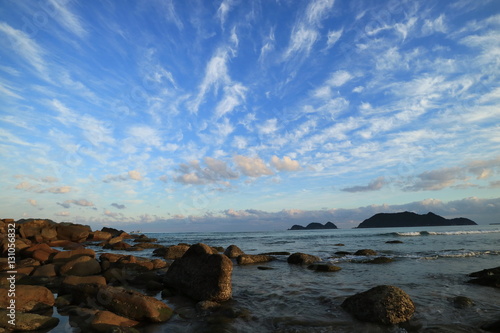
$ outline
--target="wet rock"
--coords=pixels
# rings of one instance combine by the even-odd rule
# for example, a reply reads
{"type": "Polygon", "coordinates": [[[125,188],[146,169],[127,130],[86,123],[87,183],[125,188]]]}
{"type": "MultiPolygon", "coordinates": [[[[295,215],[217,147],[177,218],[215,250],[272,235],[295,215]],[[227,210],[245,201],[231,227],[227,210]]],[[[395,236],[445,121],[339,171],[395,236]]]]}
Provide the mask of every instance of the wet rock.
{"type": "Polygon", "coordinates": [[[414,304],[410,297],[401,289],[393,286],[381,285],[364,292],[349,297],[342,303],[342,307],[348,312],[361,321],[378,323],[387,325],[400,323],[408,321],[412,317],[415,310],[414,304]]]}
{"type": "Polygon", "coordinates": [[[111,332],[121,332],[120,328],[137,326],[139,322],[115,314],[109,311],[98,311],[93,318],[90,325],[92,329],[98,332],[106,333],[111,332]]]}
{"type": "Polygon", "coordinates": [[[82,256],[70,261],[61,266],[59,271],[61,275],[67,275],[86,276],[98,274],[101,272],[101,267],[100,263],[96,260],[90,257],[86,256],[82,256]]]}
{"type": "MultiPolygon", "coordinates": [[[[47,316],[31,313],[16,312],[15,320],[15,326],[14,330],[19,331],[32,331],[52,328],[58,325],[60,319],[47,316]]],[[[13,326],[8,323],[9,318],[7,315],[7,311],[3,310],[0,310],[0,327],[9,328],[10,330],[13,326]]]]}
{"type": "Polygon", "coordinates": [[[487,269],[469,274],[470,277],[474,277],[476,278],[468,281],[470,283],[493,287],[498,288],[500,288],[500,267],[496,267],[496,268],[487,269]]]}
{"type": "MultiPolygon", "coordinates": [[[[17,285],[16,290],[15,299],[16,311],[27,312],[36,312],[50,309],[54,304],[54,297],[52,293],[48,288],[41,286],[21,285],[17,285]]],[[[8,289],[0,289],[0,308],[8,308],[10,300],[8,296],[8,289]]]]}
{"type": "Polygon", "coordinates": [[[480,333],[485,332],[477,328],[471,326],[459,324],[450,324],[446,325],[438,325],[427,327],[426,328],[422,330],[422,332],[427,333],[480,333]]]}
{"type": "Polygon", "coordinates": [[[69,251],[64,251],[56,253],[52,258],[52,262],[57,264],[61,264],[67,262],[77,259],[80,257],[85,256],[93,258],[95,258],[95,251],[91,249],[90,249],[80,248],[82,249],[78,249],[69,251]]]}
{"type": "Polygon", "coordinates": [[[104,249],[118,250],[126,250],[131,247],[131,245],[127,243],[121,241],[116,243],[110,244],[106,244],[104,247],[104,249]]]}
{"type": "Polygon", "coordinates": [[[454,307],[461,309],[467,308],[475,305],[475,302],[471,299],[467,297],[463,296],[457,296],[452,299],[452,300],[454,307]]]}
{"type": "Polygon", "coordinates": [[[112,234],[108,232],[102,231],[95,231],[91,233],[91,240],[94,241],[107,241],[111,239],[112,238],[112,234]]]}
{"type": "Polygon", "coordinates": [[[271,252],[261,253],[261,255],[268,255],[272,256],[279,255],[284,255],[288,256],[292,253],[284,251],[283,251],[280,251],[276,252],[271,252]]]}
{"type": "Polygon", "coordinates": [[[262,270],[273,270],[274,268],[266,266],[258,266],[257,269],[262,270]]]}
{"type": "Polygon", "coordinates": [[[398,244],[403,243],[403,241],[397,240],[390,240],[392,241],[387,241],[384,243],[391,244],[398,244]]]}
{"type": "Polygon", "coordinates": [[[107,244],[110,245],[117,244],[115,243],[123,242],[124,239],[122,237],[118,236],[116,237],[114,237],[108,240],[107,244]]]}
{"type": "Polygon", "coordinates": [[[384,264],[393,262],[394,260],[393,258],[385,257],[378,257],[371,260],[365,261],[363,261],[363,263],[374,264],[384,264]]]}
{"type": "Polygon", "coordinates": [[[371,249],[362,249],[355,252],[354,255],[359,256],[370,256],[377,255],[377,252],[371,249]]]}
{"type": "Polygon", "coordinates": [[[482,329],[489,332],[500,332],[500,320],[497,320],[497,321],[482,325],[481,328],[482,329]]]}
{"type": "Polygon", "coordinates": [[[232,258],[236,258],[241,255],[243,255],[245,254],[238,246],[234,245],[230,245],[225,249],[224,253],[227,257],[232,258]]]}
{"type": "Polygon", "coordinates": [[[232,292],[231,276],[233,267],[231,260],[227,256],[220,254],[213,254],[212,248],[202,243],[191,246],[180,259],[175,260],[166,273],[164,281],[165,286],[181,292],[191,298],[198,301],[206,300],[220,302],[225,301],[231,298],[232,292]]]}
{"type": "Polygon", "coordinates": [[[196,310],[201,311],[209,311],[217,309],[221,307],[221,304],[216,302],[210,301],[201,301],[196,304],[196,310]]]}
{"type": "Polygon", "coordinates": [[[89,285],[98,287],[106,285],[106,279],[102,276],[91,276],[83,277],[71,275],[67,275],[62,281],[61,286],[61,293],[63,294],[72,293],[73,291],[78,292],[85,289],[85,287],[89,285]]]}
{"type": "Polygon", "coordinates": [[[308,268],[317,272],[335,272],[341,270],[341,267],[336,266],[328,264],[311,264],[313,265],[309,265],[308,268]]]}
{"type": "Polygon", "coordinates": [[[166,259],[172,259],[170,260],[181,258],[186,252],[190,247],[189,245],[174,245],[163,249],[163,254],[162,256],[166,259]]]}
{"type": "Polygon", "coordinates": [[[86,241],[89,236],[91,229],[89,226],[69,223],[59,223],[56,228],[57,232],[57,238],[61,240],[68,240],[74,242],[80,243],[86,241]]]}
{"type": "Polygon", "coordinates": [[[170,319],[174,312],[164,303],[153,297],[147,296],[137,292],[116,287],[108,286],[103,286],[98,289],[98,294],[96,298],[99,304],[109,310],[115,313],[132,319],[138,321],[164,322],[170,319]]]}
{"type": "Polygon", "coordinates": [[[73,242],[68,240],[55,240],[48,243],[47,244],[51,247],[60,247],[64,249],[65,250],[74,250],[84,248],[84,246],[80,243],[73,242]]]}
{"type": "Polygon", "coordinates": [[[158,248],[162,248],[166,247],[160,244],[158,244],[152,243],[143,242],[135,245],[133,246],[135,247],[145,249],[158,248]]]}
{"type": "Polygon", "coordinates": [[[157,238],[150,238],[145,235],[138,235],[140,236],[133,237],[134,239],[135,237],[134,242],[147,242],[151,243],[152,242],[156,242],[157,240],[157,238]]]}
{"type": "Polygon", "coordinates": [[[302,253],[294,253],[288,257],[287,262],[290,264],[305,265],[309,265],[314,263],[320,261],[320,258],[316,256],[302,253]]]}
{"type": "Polygon", "coordinates": [[[275,258],[271,256],[265,255],[251,255],[246,254],[242,255],[237,256],[237,262],[239,265],[243,265],[261,263],[268,262],[274,260],[275,260],[275,258]]]}
{"type": "Polygon", "coordinates": [[[48,262],[51,257],[54,253],[60,252],[56,250],[51,248],[51,247],[44,243],[40,244],[37,244],[24,249],[21,253],[21,256],[25,258],[32,258],[39,261],[43,263],[48,262]]]}
{"type": "Polygon", "coordinates": [[[345,244],[341,243],[336,243],[338,244],[334,244],[334,246],[345,246],[345,244]]]}

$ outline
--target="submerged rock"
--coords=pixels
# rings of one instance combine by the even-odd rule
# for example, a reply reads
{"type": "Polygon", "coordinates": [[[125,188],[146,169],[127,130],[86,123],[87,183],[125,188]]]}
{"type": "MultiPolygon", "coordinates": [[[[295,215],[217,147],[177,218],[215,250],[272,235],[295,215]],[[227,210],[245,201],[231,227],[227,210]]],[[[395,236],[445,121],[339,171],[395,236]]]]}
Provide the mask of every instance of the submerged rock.
{"type": "Polygon", "coordinates": [[[335,272],[341,270],[341,267],[336,266],[328,264],[311,264],[313,265],[309,265],[308,268],[317,272],[335,272]]]}
{"type": "Polygon", "coordinates": [[[415,305],[409,296],[401,289],[397,287],[385,285],[381,285],[364,292],[348,297],[342,304],[343,308],[359,320],[369,322],[379,323],[388,325],[400,323],[408,321],[413,315],[415,310],[415,305]]]}
{"type": "Polygon", "coordinates": [[[294,253],[288,257],[287,261],[289,264],[306,265],[307,265],[320,261],[320,258],[316,256],[303,253],[294,253]]]}
{"type": "Polygon", "coordinates": [[[359,256],[368,256],[377,255],[377,252],[371,249],[362,249],[355,252],[354,255],[359,256]]]}
{"type": "MultiPolygon", "coordinates": [[[[60,319],[56,318],[42,315],[31,313],[16,312],[16,314],[14,330],[19,331],[33,331],[52,328],[58,325],[60,319]]],[[[12,329],[12,325],[8,323],[9,318],[6,310],[0,310],[0,327],[12,329]]]]}
{"type": "Polygon", "coordinates": [[[268,262],[274,260],[275,260],[275,258],[271,256],[265,255],[249,255],[245,254],[243,255],[239,255],[237,258],[237,262],[240,266],[241,265],[251,264],[268,262]]]}
{"type": "Polygon", "coordinates": [[[206,300],[218,302],[229,300],[232,294],[232,286],[231,282],[233,265],[231,261],[227,256],[220,254],[214,254],[212,249],[207,245],[199,243],[191,246],[187,252],[181,258],[174,261],[165,275],[164,282],[165,286],[177,290],[195,300],[200,301],[206,300]]]}
{"type": "Polygon", "coordinates": [[[493,287],[498,288],[500,288],[500,267],[496,267],[496,268],[487,269],[469,274],[470,277],[474,277],[476,278],[468,281],[470,283],[493,287]]]}
{"type": "Polygon", "coordinates": [[[463,296],[455,296],[452,301],[454,306],[454,307],[459,308],[461,309],[470,307],[475,305],[475,302],[471,299],[467,297],[463,296]]]}

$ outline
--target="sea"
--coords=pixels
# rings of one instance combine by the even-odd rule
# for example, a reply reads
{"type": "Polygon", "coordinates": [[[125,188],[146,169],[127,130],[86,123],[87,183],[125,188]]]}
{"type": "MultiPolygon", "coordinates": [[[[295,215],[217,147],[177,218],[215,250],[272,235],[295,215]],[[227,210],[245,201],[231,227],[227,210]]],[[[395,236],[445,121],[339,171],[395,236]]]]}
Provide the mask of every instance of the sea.
{"type": "MultiPolygon", "coordinates": [[[[232,281],[233,285],[233,298],[222,306],[221,315],[206,316],[197,311],[194,302],[182,297],[170,297],[162,300],[175,310],[175,314],[169,322],[141,327],[139,331],[148,333],[163,332],[196,333],[200,332],[263,333],[342,332],[385,333],[392,332],[482,332],[476,328],[500,319],[500,289],[467,283],[469,273],[500,266],[500,225],[475,225],[471,226],[316,230],[249,232],[192,233],[148,233],[148,237],[157,238],[159,244],[166,245],[203,243],[213,246],[225,247],[235,244],[248,254],[258,254],[268,252],[301,252],[318,256],[325,262],[341,267],[338,272],[316,272],[301,266],[287,264],[287,255],[276,255],[277,260],[260,264],[240,266],[234,262],[232,281]],[[367,290],[378,285],[392,285],[403,289],[415,303],[416,311],[412,319],[405,324],[389,326],[360,322],[342,309],[341,304],[347,297],[367,290]],[[340,251],[353,253],[361,249],[373,249],[381,256],[392,258],[393,262],[382,264],[365,263],[371,257],[335,254],[340,251]],[[473,300],[474,305],[466,308],[456,308],[453,301],[456,296],[464,296],[473,300]],[[401,241],[401,243],[386,243],[389,241],[401,241]]],[[[55,314],[62,322],[51,332],[83,332],[80,328],[71,326],[71,319],[55,314]]],[[[152,258],[152,249],[139,252],[117,252],[152,258]]],[[[95,247],[98,253],[111,251],[95,247]]],[[[149,294],[161,299],[160,293],[149,294]]]]}

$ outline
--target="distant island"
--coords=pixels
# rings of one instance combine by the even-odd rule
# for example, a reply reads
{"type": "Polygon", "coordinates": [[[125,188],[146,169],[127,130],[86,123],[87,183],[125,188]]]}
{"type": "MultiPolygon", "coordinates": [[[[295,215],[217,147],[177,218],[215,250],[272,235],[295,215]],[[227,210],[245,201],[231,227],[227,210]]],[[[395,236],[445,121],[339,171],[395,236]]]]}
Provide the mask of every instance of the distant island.
{"type": "Polygon", "coordinates": [[[328,222],[323,225],[323,224],[316,222],[311,222],[313,223],[309,223],[306,227],[299,225],[294,225],[289,229],[287,230],[308,230],[327,229],[337,229],[337,226],[331,222],[328,222]]]}
{"type": "Polygon", "coordinates": [[[460,217],[460,218],[447,219],[435,214],[431,212],[422,215],[410,212],[401,212],[399,213],[380,213],[373,216],[359,224],[357,228],[375,228],[398,227],[408,227],[431,226],[444,226],[467,225],[476,225],[478,224],[469,219],[460,217]]]}

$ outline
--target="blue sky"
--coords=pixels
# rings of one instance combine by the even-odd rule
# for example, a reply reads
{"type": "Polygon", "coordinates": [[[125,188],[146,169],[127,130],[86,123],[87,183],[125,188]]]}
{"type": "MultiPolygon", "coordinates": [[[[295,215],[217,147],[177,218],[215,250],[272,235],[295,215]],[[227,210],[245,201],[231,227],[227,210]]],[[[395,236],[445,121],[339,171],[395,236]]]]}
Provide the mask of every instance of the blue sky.
{"type": "Polygon", "coordinates": [[[75,221],[99,228],[103,225],[157,231],[280,230],[297,223],[334,221],[340,227],[352,227],[377,212],[408,210],[424,213],[431,210],[448,217],[466,216],[480,223],[498,222],[500,212],[500,6],[499,1],[362,1],[358,0],[264,1],[82,1],[70,0],[16,1],[4,0],[0,2],[0,175],[1,179],[0,210],[5,218],[44,217],[59,221],[75,221]]]}

